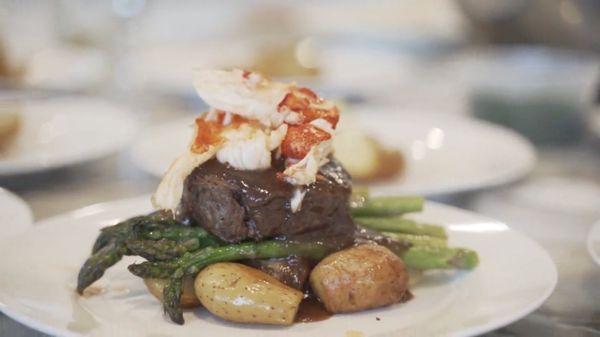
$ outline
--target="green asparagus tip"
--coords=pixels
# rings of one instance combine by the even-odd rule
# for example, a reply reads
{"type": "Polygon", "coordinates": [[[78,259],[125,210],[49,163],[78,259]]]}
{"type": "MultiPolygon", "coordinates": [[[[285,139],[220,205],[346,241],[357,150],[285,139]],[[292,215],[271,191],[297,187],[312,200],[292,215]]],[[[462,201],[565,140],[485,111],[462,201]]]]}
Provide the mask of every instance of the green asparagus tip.
{"type": "Polygon", "coordinates": [[[423,197],[377,197],[368,199],[361,205],[351,205],[352,216],[389,216],[400,215],[406,213],[422,211],[424,202],[423,197]]]}
{"type": "Polygon", "coordinates": [[[426,270],[435,269],[463,269],[468,270],[473,269],[478,265],[479,261],[478,254],[474,251],[469,249],[461,248],[433,247],[422,246],[414,246],[401,256],[408,267],[416,269],[426,270]]]}
{"type": "Polygon", "coordinates": [[[408,234],[395,232],[381,232],[382,234],[391,238],[398,241],[404,241],[408,242],[413,246],[439,247],[443,248],[447,246],[447,240],[444,238],[435,237],[431,236],[423,235],[408,234]]]}
{"type": "Polygon", "coordinates": [[[365,227],[378,231],[395,232],[418,235],[425,235],[439,238],[446,239],[447,235],[445,229],[441,226],[419,223],[413,220],[404,218],[399,216],[393,217],[354,217],[355,221],[365,227]]]}
{"type": "Polygon", "coordinates": [[[466,270],[474,269],[479,263],[479,259],[478,255],[475,251],[471,250],[458,248],[456,256],[450,263],[450,264],[455,266],[459,269],[468,269],[466,270]]]}

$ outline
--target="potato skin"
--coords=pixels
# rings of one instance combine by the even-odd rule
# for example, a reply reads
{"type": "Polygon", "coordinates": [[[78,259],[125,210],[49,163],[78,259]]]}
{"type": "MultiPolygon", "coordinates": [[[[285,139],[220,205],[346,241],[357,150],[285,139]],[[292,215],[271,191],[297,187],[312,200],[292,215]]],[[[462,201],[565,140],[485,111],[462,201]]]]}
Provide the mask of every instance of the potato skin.
{"type": "Polygon", "coordinates": [[[259,270],[237,263],[216,263],[205,268],[197,276],[194,283],[197,296],[204,307],[217,316],[229,321],[245,323],[261,323],[266,324],[289,325],[293,323],[299,305],[303,298],[303,293],[285,285],[269,275],[259,270]]]}
{"type": "Polygon", "coordinates": [[[387,305],[401,301],[405,298],[408,287],[409,276],[401,259],[385,247],[372,244],[365,244],[334,253],[322,260],[312,271],[310,277],[311,286],[328,311],[332,313],[353,312],[387,305]]]}
{"type": "MultiPolygon", "coordinates": [[[[200,306],[200,302],[195,293],[194,286],[193,278],[185,278],[183,284],[183,290],[181,298],[181,308],[192,308],[200,306]]],[[[168,280],[164,279],[144,279],[144,282],[148,289],[151,294],[155,297],[162,303],[163,301],[163,290],[167,284],[168,280]]]]}
{"type": "Polygon", "coordinates": [[[334,142],[335,157],[340,161],[350,174],[355,181],[368,182],[388,179],[401,174],[405,168],[405,162],[404,157],[401,152],[395,149],[385,147],[380,142],[361,131],[356,130],[345,130],[336,135],[334,142]]]}

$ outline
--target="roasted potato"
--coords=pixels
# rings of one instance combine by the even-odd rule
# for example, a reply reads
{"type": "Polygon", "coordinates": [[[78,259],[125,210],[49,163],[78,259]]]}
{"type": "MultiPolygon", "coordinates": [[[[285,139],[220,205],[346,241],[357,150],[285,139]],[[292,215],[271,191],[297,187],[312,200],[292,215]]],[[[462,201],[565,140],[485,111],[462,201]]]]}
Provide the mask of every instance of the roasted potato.
{"type": "Polygon", "coordinates": [[[202,270],[195,279],[195,291],[203,306],[215,315],[229,321],[247,323],[257,323],[287,325],[292,324],[300,303],[303,298],[303,293],[287,286],[262,271],[237,263],[218,263],[209,266],[202,270]]]}
{"type": "MultiPolygon", "coordinates": [[[[185,278],[183,284],[183,289],[180,306],[183,308],[192,308],[196,307],[200,305],[200,301],[196,295],[194,288],[194,278],[185,278]]],[[[156,297],[159,301],[163,302],[163,290],[169,280],[163,279],[144,279],[144,282],[148,289],[151,294],[156,297]]]]}
{"type": "Polygon", "coordinates": [[[334,253],[322,260],[312,271],[310,277],[310,283],[313,290],[322,302],[327,310],[332,313],[350,312],[379,307],[402,301],[407,294],[409,277],[402,260],[388,249],[382,246],[371,244],[366,244],[334,253]]]}
{"type": "Polygon", "coordinates": [[[334,143],[335,157],[343,164],[354,180],[366,182],[387,179],[395,176],[401,173],[405,167],[404,158],[398,150],[386,148],[375,139],[357,129],[352,129],[339,132],[334,139],[334,143]]]}
{"type": "Polygon", "coordinates": [[[0,150],[7,148],[14,139],[19,130],[21,122],[19,111],[19,107],[16,103],[6,102],[0,102],[0,150]]]}

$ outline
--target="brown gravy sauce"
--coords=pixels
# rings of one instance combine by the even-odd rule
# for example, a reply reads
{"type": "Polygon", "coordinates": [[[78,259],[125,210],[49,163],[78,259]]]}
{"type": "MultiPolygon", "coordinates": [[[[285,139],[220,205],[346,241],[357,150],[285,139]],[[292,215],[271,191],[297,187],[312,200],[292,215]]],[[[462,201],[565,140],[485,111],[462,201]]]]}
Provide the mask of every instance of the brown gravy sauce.
{"type": "MultiPolygon", "coordinates": [[[[302,301],[297,312],[295,320],[296,323],[308,323],[322,321],[329,318],[334,315],[327,311],[319,300],[312,296],[309,296],[302,301]]],[[[413,299],[414,295],[408,289],[399,303],[404,303],[413,299]]]]}
{"type": "Polygon", "coordinates": [[[313,297],[308,297],[303,300],[300,305],[295,319],[295,323],[306,323],[322,321],[334,315],[330,313],[324,308],[323,304],[313,297]]]}

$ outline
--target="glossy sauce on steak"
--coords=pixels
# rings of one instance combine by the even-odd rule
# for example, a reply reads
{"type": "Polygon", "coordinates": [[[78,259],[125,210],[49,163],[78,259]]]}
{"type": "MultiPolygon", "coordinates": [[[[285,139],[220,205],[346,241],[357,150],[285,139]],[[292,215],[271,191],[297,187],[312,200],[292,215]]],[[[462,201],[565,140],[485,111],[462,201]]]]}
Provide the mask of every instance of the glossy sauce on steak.
{"type": "Polygon", "coordinates": [[[192,220],[223,240],[232,243],[248,240],[261,240],[269,238],[282,238],[288,240],[314,240],[323,241],[341,248],[352,244],[355,226],[350,215],[348,202],[351,192],[351,184],[350,177],[337,161],[333,160],[320,168],[316,182],[303,188],[305,193],[300,210],[292,212],[290,203],[296,187],[278,178],[275,173],[283,171],[284,161],[273,159],[273,164],[271,168],[259,171],[236,170],[216,159],[212,159],[192,171],[185,181],[179,216],[192,220]]]}

